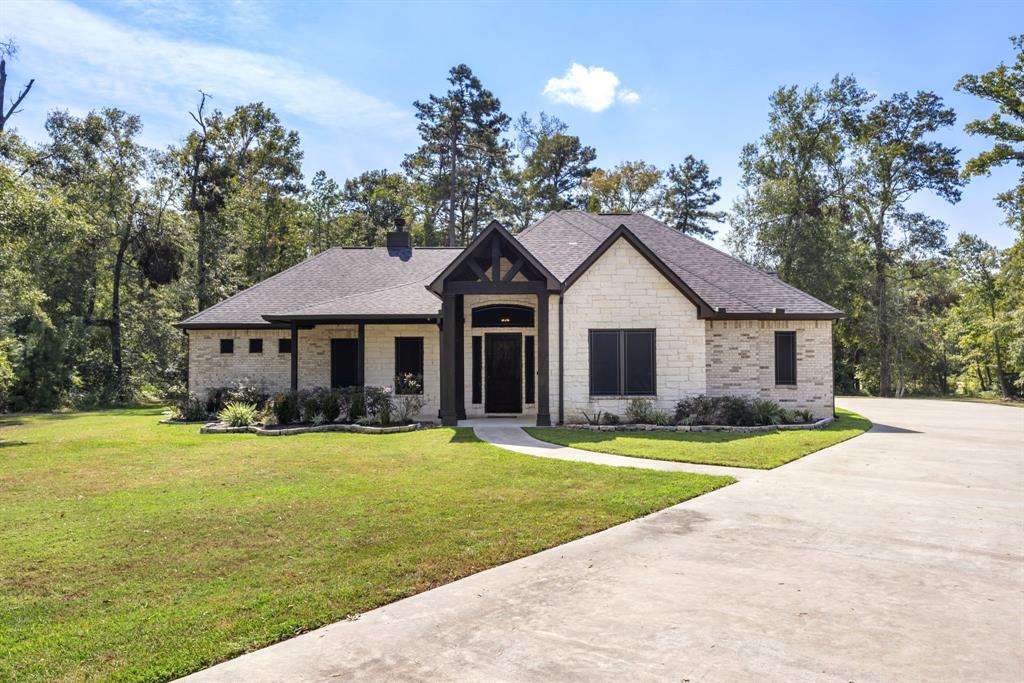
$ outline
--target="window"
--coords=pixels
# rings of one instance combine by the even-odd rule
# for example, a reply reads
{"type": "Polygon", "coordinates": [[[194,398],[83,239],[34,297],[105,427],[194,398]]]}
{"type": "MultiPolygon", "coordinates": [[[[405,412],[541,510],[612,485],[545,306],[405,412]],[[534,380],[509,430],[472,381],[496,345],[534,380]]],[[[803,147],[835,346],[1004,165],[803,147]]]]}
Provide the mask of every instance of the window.
{"type": "Polygon", "coordinates": [[[509,305],[499,305],[480,306],[472,310],[472,327],[534,327],[534,314],[533,309],[525,306],[509,305]]]}
{"type": "Polygon", "coordinates": [[[259,338],[249,338],[249,353],[254,354],[259,354],[263,352],[263,340],[259,338]]]}
{"type": "Polygon", "coordinates": [[[656,394],[656,358],[655,331],[648,329],[626,329],[622,330],[591,330],[589,343],[590,349],[590,396],[628,396],[656,394]]]}
{"type": "MultiPolygon", "coordinates": [[[[395,337],[395,376],[399,377],[408,374],[415,376],[419,385],[419,390],[414,393],[423,393],[423,337],[395,337]]],[[[396,393],[412,393],[401,388],[396,381],[396,393]]]]}
{"type": "Polygon", "coordinates": [[[278,341],[278,352],[282,354],[290,354],[292,350],[292,340],[289,338],[280,338],[278,341]]]}
{"type": "Polygon", "coordinates": [[[524,343],[525,367],[524,377],[525,383],[525,403],[530,404],[534,404],[535,370],[534,345],[534,336],[524,336],[524,343]]]}
{"type": "Polygon", "coordinates": [[[234,346],[233,343],[234,339],[220,339],[220,354],[232,354],[234,346]]]}
{"type": "Polygon", "coordinates": [[[482,336],[472,336],[472,404],[478,404],[482,403],[482,336]]]}
{"type": "Polygon", "coordinates": [[[775,379],[777,385],[796,385],[796,371],[797,367],[796,354],[796,331],[775,331],[775,379]]]}

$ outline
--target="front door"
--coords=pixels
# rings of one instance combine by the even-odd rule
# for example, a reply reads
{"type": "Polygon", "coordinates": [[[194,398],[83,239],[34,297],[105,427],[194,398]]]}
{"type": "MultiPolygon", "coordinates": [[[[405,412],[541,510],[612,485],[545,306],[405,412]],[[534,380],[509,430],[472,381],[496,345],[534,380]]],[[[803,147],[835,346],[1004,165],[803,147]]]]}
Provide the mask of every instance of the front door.
{"type": "Polygon", "coordinates": [[[521,413],[521,399],[522,395],[521,380],[521,335],[508,333],[485,334],[485,413],[521,413]]]}
{"type": "Polygon", "coordinates": [[[357,365],[358,359],[356,339],[331,339],[331,388],[338,388],[355,386],[358,381],[357,365]]]}

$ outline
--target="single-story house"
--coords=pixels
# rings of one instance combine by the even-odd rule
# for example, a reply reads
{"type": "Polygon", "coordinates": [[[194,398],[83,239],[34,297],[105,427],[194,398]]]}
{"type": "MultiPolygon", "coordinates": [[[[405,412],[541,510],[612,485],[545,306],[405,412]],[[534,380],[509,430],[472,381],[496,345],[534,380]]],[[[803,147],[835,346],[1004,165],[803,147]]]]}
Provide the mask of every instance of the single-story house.
{"type": "Polygon", "coordinates": [[[318,387],[392,385],[399,374],[421,375],[425,418],[439,416],[444,425],[469,417],[531,416],[539,426],[565,422],[599,410],[623,414],[630,398],[645,397],[668,411],[683,397],[701,394],[772,398],[788,409],[806,409],[819,419],[833,412],[832,324],[842,312],[764,272],[643,214],[592,214],[579,211],[553,212],[516,236],[494,221],[465,248],[414,248],[401,225],[388,235],[386,248],[330,248],[179,323],[189,339],[189,390],[202,396],[210,389],[244,381],[274,392],[318,387]]]}

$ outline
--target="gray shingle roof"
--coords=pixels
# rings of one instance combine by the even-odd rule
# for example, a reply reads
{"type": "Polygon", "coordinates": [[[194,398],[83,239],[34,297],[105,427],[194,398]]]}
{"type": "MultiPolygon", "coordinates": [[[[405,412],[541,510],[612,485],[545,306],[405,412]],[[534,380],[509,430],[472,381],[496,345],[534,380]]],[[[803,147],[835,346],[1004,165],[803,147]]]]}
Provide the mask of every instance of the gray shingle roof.
{"type": "Polygon", "coordinates": [[[437,315],[441,300],[424,287],[460,253],[460,249],[418,249],[390,250],[386,248],[345,248],[335,247],[236,294],[182,322],[181,327],[269,325],[263,315],[305,315],[310,313],[341,315],[399,315],[416,316],[437,315]]]}
{"type": "Polygon", "coordinates": [[[685,235],[644,214],[591,214],[580,211],[562,211],[549,214],[516,237],[560,280],[565,281],[602,242],[620,225],[625,225],[699,296],[713,308],[722,307],[730,314],[770,316],[773,308],[784,308],[787,315],[842,316],[841,311],[767,274],[692,237],[685,235]]]}
{"type": "MultiPolygon", "coordinates": [[[[427,248],[392,250],[385,248],[333,248],[302,262],[181,322],[183,328],[271,325],[266,318],[321,319],[353,317],[418,317],[438,315],[441,300],[425,287],[458,256],[462,249],[427,248]]],[[[622,224],[626,227],[711,308],[725,308],[728,316],[771,317],[774,308],[783,308],[788,317],[841,317],[841,311],[700,241],[680,233],[644,214],[590,214],[578,211],[563,211],[550,214],[515,237],[562,283],[622,224]]]]}

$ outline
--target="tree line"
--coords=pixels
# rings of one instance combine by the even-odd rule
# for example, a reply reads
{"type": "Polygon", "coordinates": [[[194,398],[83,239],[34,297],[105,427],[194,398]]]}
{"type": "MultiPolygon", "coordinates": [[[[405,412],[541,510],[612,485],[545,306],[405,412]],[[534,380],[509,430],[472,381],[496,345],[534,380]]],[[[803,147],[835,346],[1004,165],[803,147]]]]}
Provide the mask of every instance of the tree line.
{"type": "MultiPolygon", "coordinates": [[[[690,155],[662,169],[640,159],[601,169],[596,149],[583,143],[564,122],[548,114],[511,116],[465,64],[450,69],[446,91],[412,103],[421,140],[397,169],[370,170],[340,182],[319,171],[306,178],[300,137],[261,102],[222,111],[202,92],[179,141],[165,150],[148,149],[139,141],[143,123],[138,115],[112,108],[77,116],[55,109],[45,119],[46,140],[31,144],[10,127],[33,82],[19,88],[0,118],[0,410],[82,407],[161,398],[183,391],[186,374],[186,342],[173,323],[333,245],[381,245],[396,218],[404,219],[417,245],[464,245],[494,217],[517,232],[552,210],[649,212],[679,231],[707,238],[727,223],[726,243],[734,254],[848,313],[835,334],[837,390],[882,394],[976,392],[1020,393],[1024,363],[1024,305],[1021,301],[1024,182],[997,197],[1019,239],[1011,249],[999,250],[968,232],[947,243],[947,225],[906,207],[909,198],[926,191],[954,203],[968,179],[1004,163],[1024,165],[1021,100],[1024,65],[1021,38],[1015,38],[1016,61],[979,76],[965,76],[956,87],[998,104],[996,115],[967,125],[968,133],[994,138],[993,149],[960,167],[957,150],[939,142],[937,133],[955,124],[955,115],[935,93],[898,93],[882,100],[865,92],[852,77],[837,78],[825,86],[783,87],[772,94],[767,132],[741,151],[742,194],[729,211],[717,209],[721,181],[702,160],[690,155]]],[[[0,102],[16,49],[10,42],[0,46],[0,102]]]]}

